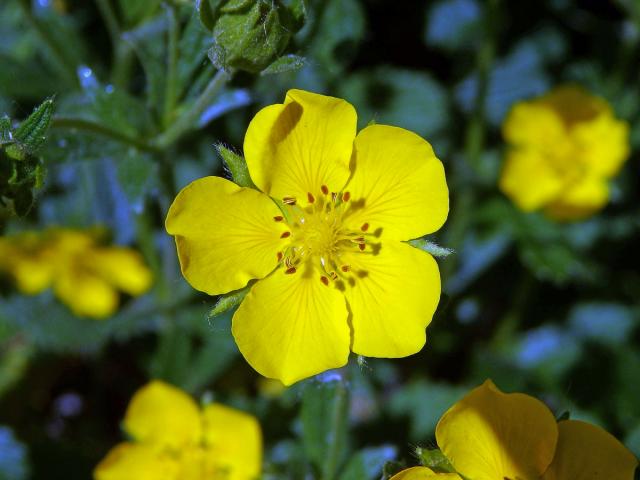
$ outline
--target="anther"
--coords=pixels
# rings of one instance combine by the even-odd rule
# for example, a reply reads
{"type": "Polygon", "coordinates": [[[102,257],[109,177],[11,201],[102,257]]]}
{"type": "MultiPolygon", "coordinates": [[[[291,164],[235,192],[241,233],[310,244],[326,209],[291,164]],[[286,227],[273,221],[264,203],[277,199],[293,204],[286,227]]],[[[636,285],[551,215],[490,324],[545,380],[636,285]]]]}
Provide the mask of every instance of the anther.
{"type": "Polygon", "coordinates": [[[283,253],[281,252],[277,252],[277,258],[278,262],[282,261],[283,257],[283,253]]]}
{"type": "Polygon", "coordinates": [[[346,191],[348,192],[344,192],[342,196],[342,201],[344,202],[348,202],[350,198],[350,192],[346,191]]]}
{"type": "Polygon", "coordinates": [[[308,192],[307,194],[307,198],[309,203],[314,203],[315,199],[312,193],[308,192]]]}
{"type": "Polygon", "coordinates": [[[284,197],[283,199],[283,203],[287,205],[295,205],[296,203],[296,198],[294,197],[284,197]]]}
{"type": "Polygon", "coordinates": [[[325,276],[321,276],[321,278],[320,278],[322,283],[326,286],[330,285],[329,284],[329,279],[325,276]]]}
{"type": "Polygon", "coordinates": [[[360,244],[364,244],[365,242],[365,241],[364,237],[360,236],[352,239],[352,242],[360,244]]]}
{"type": "Polygon", "coordinates": [[[329,191],[328,187],[326,185],[322,185],[321,188],[321,190],[324,195],[328,195],[329,191]]]}
{"type": "Polygon", "coordinates": [[[285,269],[285,274],[292,274],[296,273],[296,269],[295,267],[291,267],[286,270],[285,269]]]}
{"type": "Polygon", "coordinates": [[[334,279],[334,281],[338,279],[338,276],[336,272],[334,271],[330,272],[329,271],[329,276],[330,276],[333,281],[334,279]]]}
{"type": "Polygon", "coordinates": [[[286,238],[291,236],[291,232],[290,231],[286,231],[281,234],[280,238],[286,238]]]}
{"type": "Polygon", "coordinates": [[[282,216],[275,216],[273,217],[274,221],[279,222],[283,221],[284,217],[282,216]]]}
{"type": "Polygon", "coordinates": [[[362,243],[358,245],[359,249],[362,251],[366,250],[365,249],[365,245],[366,244],[362,243]]]}
{"type": "Polygon", "coordinates": [[[368,223],[364,223],[361,227],[361,231],[365,232],[369,229],[369,225],[368,223]]]}
{"type": "Polygon", "coordinates": [[[350,271],[350,265],[342,265],[341,268],[342,271],[345,272],[345,273],[350,271]]]}

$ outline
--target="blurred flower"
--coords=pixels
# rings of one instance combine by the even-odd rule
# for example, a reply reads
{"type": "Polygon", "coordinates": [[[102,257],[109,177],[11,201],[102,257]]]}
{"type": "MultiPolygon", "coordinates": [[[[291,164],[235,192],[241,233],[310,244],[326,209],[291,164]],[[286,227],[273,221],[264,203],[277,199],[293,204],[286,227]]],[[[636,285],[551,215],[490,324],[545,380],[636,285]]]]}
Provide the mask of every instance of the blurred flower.
{"type": "Polygon", "coordinates": [[[96,232],[88,230],[84,231],[59,228],[50,228],[42,232],[25,232],[0,238],[0,272],[4,272],[14,279],[17,287],[24,294],[35,295],[52,286],[57,297],[72,309],[75,315],[97,318],[103,318],[112,315],[118,307],[118,289],[136,297],[148,290],[152,282],[152,275],[137,252],[128,248],[99,246],[96,232]]]}
{"type": "Polygon", "coordinates": [[[207,177],[191,183],[179,193],[167,215],[166,228],[175,237],[183,274],[194,288],[215,295],[242,288],[252,279],[258,279],[233,317],[232,331],[240,350],[251,365],[264,376],[280,379],[285,385],[347,363],[349,351],[371,357],[403,357],[418,352],[425,343],[425,331],[439,302],[440,278],[436,261],[428,254],[403,242],[438,230],[448,215],[448,192],[442,164],[435,156],[429,143],[413,133],[397,127],[370,125],[356,136],[356,111],[347,101],[298,90],[290,90],[283,104],[267,106],[254,117],[245,136],[244,149],[251,179],[262,192],[238,186],[220,177],[207,177]]]}
{"type": "Polygon", "coordinates": [[[153,381],[136,392],[128,406],[123,425],[133,441],[121,443],[112,449],[94,470],[94,480],[246,480],[257,479],[261,472],[262,442],[259,424],[253,416],[216,403],[207,405],[200,409],[191,397],[179,389],[160,381],[153,381]]]}
{"type": "MultiPolygon", "coordinates": [[[[632,480],[638,461],[624,446],[608,433],[600,428],[582,421],[568,420],[557,422],[548,408],[539,400],[521,393],[506,394],[501,391],[489,380],[472,391],[443,415],[436,429],[437,444],[458,473],[474,480],[514,479],[529,480],[632,480]]],[[[420,476],[422,466],[405,475],[394,479],[415,480],[428,476],[420,476]]]]}
{"type": "Polygon", "coordinates": [[[615,118],[611,108],[604,99],[594,96],[577,86],[563,86],[555,89],[543,96],[533,100],[517,103],[512,109],[503,126],[503,136],[510,146],[500,180],[500,188],[524,211],[544,210],[547,215],[558,220],[569,220],[587,217],[605,206],[609,198],[608,180],[617,174],[629,154],[629,128],[626,123],[615,118]]]}

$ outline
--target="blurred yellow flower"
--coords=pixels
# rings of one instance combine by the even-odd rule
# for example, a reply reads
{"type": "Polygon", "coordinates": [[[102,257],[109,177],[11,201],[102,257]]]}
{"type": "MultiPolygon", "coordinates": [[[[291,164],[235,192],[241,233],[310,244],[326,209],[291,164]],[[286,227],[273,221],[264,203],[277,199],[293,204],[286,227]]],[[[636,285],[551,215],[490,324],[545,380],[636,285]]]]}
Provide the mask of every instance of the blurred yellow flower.
{"type": "MultiPolygon", "coordinates": [[[[437,444],[458,473],[471,480],[632,480],[638,461],[623,445],[607,432],[596,426],[578,420],[565,420],[558,423],[548,408],[538,400],[522,393],[504,394],[491,381],[487,380],[448,410],[439,421],[436,430],[437,444]]],[[[395,476],[394,480],[414,480],[429,478],[424,467],[416,467],[404,476],[395,476]]]]}
{"type": "Polygon", "coordinates": [[[454,473],[437,473],[426,467],[411,467],[396,474],[389,480],[422,480],[426,479],[441,480],[462,480],[460,476],[454,473]]]}
{"type": "Polygon", "coordinates": [[[216,403],[207,405],[200,409],[191,397],[179,389],[160,381],[153,381],[136,392],[128,407],[123,424],[124,428],[133,441],[121,443],[112,449],[94,470],[94,480],[248,480],[257,479],[261,473],[262,451],[262,442],[259,424],[253,416],[216,403]]]}
{"type": "Polygon", "coordinates": [[[608,180],[617,174],[629,154],[629,128],[626,122],[616,119],[611,108],[604,99],[594,96],[577,86],[566,86],[557,88],[537,99],[517,103],[512,109],[503,126],[503,135],[509,147],[500,180],[500,188],[520,208],[525,211],[543,210],[549,217],[560,220],[580,219],[589,216],[605,206],[609,198],[608,180]]]}
{"type": "Polygon", "coordinates": [[[243,147],[252,181],[261,191],[240,187],[220,177],[204,177],[181,190],[167,214],[166,230],[175,237],[183,274],[192,286],[213,296],[242,288],[252,279],[258,279],[233,317],[233,334],[243,356],[262,375],[280,380],[287,385],[320,372],[345,365],[350,351],[370,357],[402,357],[418,352],[425,343],[425,332],[441,296],[438,266],[432,256],[403,242],[439,230],[448,215],[448,192],[443,167],[427,141],[404,129],[382,125],[370,125],[356,135],[356,111],[344,100],[298,90],[289,90],[284,103],[264,107],[250,122],[243,147]]]}
{"type": "Polygon", "coordinates": [[[103,318],[111,315],[116,311],[119,302],[118,289],[136,297],[148,290],[152,282],[152,275],[137,252],[129,248],[99,245],[96,231],[88,230],[84,231],[59,228],[51,228],[41,232],[25,232],[0,238],[0,270],[13,278],[18,289],[24,294],[35,295],[52,286],[57,297],[71,309],[76,315],[95,318],[103,318]]]}

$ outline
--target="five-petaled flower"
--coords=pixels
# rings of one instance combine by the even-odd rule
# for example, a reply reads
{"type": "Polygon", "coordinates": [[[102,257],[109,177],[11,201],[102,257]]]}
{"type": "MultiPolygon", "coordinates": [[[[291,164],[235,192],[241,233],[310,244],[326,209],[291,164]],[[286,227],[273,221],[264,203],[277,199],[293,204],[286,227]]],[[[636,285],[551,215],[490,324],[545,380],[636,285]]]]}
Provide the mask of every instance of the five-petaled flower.
{"type": "Polygon", "coordinates": [[[41,232],[29,231],[0,238],[0,273],[4,272],[13,278],[18,289],[25,294],[34,295],[52,287],[57,297],[68,306],[78,316],[101,319],[110,316],[117,310],[119,302],[118,289],[134,296],[140,296],[149,289],[153,280],[151,272],[145,265],[140,254],[134,250],[126,247],[102,245],[100,241],[101,231],[97,229],[82,230],[51,227],[41,232]]]}
{"type": "Polygon", "coordinates": [[[523,211],[543,210],[550,217],[560,220],[579,219],[591,215],[605,206],[609,198],[608,180],[617,174],[629,154],[629,128],[627,123],[616,119],[610,106],[601,98],[593,96],[577,86],[567,86],[557,88],[537,99],[518,103],[513,107],[503,126],[503,136],[510,146],[500,180],[500,188],[523,211]]]}
{"type": "MultiPolygon", "coordinates": [[[[565,420],[557,422],[550,410],[540,401],[530,396],[520,393],[504,394],[488,379],[484,384],[473,390],[446,412],[437,424],[436,435],[438,446],[459,474],[470,480],[632,480],[638,461],[618,440],[600,428],[585,422],[576,420],[565,420]]],[[[413,467],[394,476],[392,480],[449,479],[462,479],[456,473],[436,473],[425,467],[413,467]]]]}
{"type": "Polygon", "coordinates": [[[262,457],[262,440],[259,424],[253,416],[217,403],[208,404],[201,409],[189,395],[170,385],[160,381],[152,381],[136,392],[127,409],[123,425],[133,441],[121,443],[114,447],[96,467],[94,473],[95,480],[255,480],[260,476],[262,457]]]}
{"type": "Polygon", "coordinates": [[[233,317],[232,332],[242,354],[259,373],[289,384],[320,372],[345,365],[350,351],[370,357],[402,357],[418,352],[425,343],[425,331],[439,302],[441,278],[434,258],[404,242],[438,230],[448,215],[448,192],[443,167],[427,141],[404,129],[382,125],[367,126],[356,135],[356,111],[345,100],[292,89],[283,103],[263,108],[250,123],[243,146],[251,178],[260,191],[240,187],[220,177],[207,177],[194,181],[180,192],[167,214],[166,231],[175,236],[182,272],[192,286],[213,296],[242,288],[253,278],[257,280],[233,317]]]}

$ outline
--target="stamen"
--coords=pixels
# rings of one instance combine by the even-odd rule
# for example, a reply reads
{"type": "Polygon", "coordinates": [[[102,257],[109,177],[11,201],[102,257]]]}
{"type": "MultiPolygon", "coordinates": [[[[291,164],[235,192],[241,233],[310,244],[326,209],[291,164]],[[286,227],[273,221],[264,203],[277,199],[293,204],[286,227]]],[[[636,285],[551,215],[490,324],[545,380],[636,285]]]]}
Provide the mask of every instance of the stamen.
{"type": "Polygon", "coordinates": [[[325,276],[321,276],[321,280],[324,285],[327,286],[329,285],[329,279],[325,276]]]}
{"type": "Polygon", "coordinates": [[[296,269],[295,267],[291,267],[286,270],[285,269],[285,274],[292,274],[296,273],[296,269]]]}
{"type": "Polygon", "coordinates": [[[345,273],[350,271],[350,265],[342,265],[341,268],[342,271],[345,272],[345,273]]]}
{"type": "Polygon", "coordinates": [[[277,252],[277,258],[278,262],[282,261],[283,257],[283,253],[281,252],[277,252]]]}
{"type": "Polygon", "coordinates": [[[344,192],[342,196],[342,201],[344,202],[348,202],[350,198],[351,195],[350,192],[346,191],[348,192],[344,192]]]}
{"type": "Polygon", "coordinates": [[[362,243],[358,245],[359,249],[362,251],[364,251],[366,246],[364,243],[362,243]]]}
{"type": "Polygon", "coordinates": [[[328,187],[326,185],[322,185],[321,188],[321,190],[324,195],[328,195],[329,191],[328,187]]]}
{"type": "Polygon", "coordinates": [[[358,237],[351,239],[352,242],[360,244],[364,244],[365,242],[365,241],[364,237],[360,236],[361,237],[358,237]]]}
{"type": "Polygon", "coordinates": [[[332,198],[332,202],[335,203],[337,198],[337,194],[336,192],[332,192],[331,194],[332,198]]]}
{"type": "Polygon", "coordinates": [[[314,203],[315,199],[312,193],[308,192],[307,194],[307,198],[309,203],[314,203]]]}
{"type": "Polygon", "coordinates": [[[330,272],[329,271],[329,276],[330,276],[333,281],[334,279],[334,281],[338,279],[338,276],[336,272],[334,271],[330,272]]]}
{"type": "Polygon", "coordinates": [[[284,197],[283,199],[283,203],[287,205],[295,205],[296,203],[296,198],[294,197],[284,197]]]}
{"type": "Polygon", "coordinates": [[[291,232],[290,231],[286,231],[281,234],[280,238],[287,238],[291,236],[291,232]]]}
{"type": "Polygon", "coordinates": [[[283,221],[284,217],[282,216],[275,216],[273,217],[274,221],[279,222],[283,221]]]}
{"type": "Polygon", "coordinates": [[[368,223],[364,223],[361,227],[361,231],[365,232],[369,229],[369,225],[368,223]]]}

